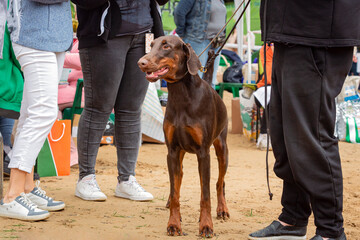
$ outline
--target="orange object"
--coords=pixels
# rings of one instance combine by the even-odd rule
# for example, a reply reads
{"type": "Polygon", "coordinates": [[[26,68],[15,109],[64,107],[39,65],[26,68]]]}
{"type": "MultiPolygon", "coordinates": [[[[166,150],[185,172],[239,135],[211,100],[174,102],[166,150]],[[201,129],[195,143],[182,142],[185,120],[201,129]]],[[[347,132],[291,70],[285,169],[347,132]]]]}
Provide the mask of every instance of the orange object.
{"type": "MultiPolygon", "coordinates": [[[[267,84],[270,85],[271,85],[272,68],[273,56],[273,49],[271,46],[267,45],[266,54],[266,61],[267,79],[267,84]]],[[[262,74],[262,78],[261,79],[257,84],[257,88],[259,88],[263,86],[265,86],[265,74],[263,74],[264,72],[264,46],[260,49],[259,56],[260,61],[259,64],[259,73],[262,74]]]]}
{"type": "Polygon", "coordinates": [[[70,175],[70,149],[71,127],[71,120],[57,120],[54,124],[45,142],[43,147],[40,152],[37,159],[37,171],[40,177],[49,176],[65,176],[70,175]]]}

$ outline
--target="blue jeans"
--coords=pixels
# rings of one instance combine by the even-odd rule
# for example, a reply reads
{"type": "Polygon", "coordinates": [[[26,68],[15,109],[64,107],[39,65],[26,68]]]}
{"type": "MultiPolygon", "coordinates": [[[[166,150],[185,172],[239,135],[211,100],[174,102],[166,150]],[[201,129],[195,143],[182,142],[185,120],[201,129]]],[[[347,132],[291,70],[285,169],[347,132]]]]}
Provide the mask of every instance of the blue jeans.
{"type": "Polygon", "coordinates": [[[109,116],[113,109],[115,113],[115,143],[117,150],[118,181],[127,181],[130,175],[135,175],[135,168],[137,160],[141,136],[140,120],[141,114],[141,107],[146,94],[149,82],[145,79],[145,75],[138,66],[137,62],[145,53],[145,33],[133,36],[123,36],[108,40],[107,44],[103,44],[90,48],[80,49],[80,58],[84,77],[85,97],[85,106],[80,119],[78,132],[79,175],[80,179],[89,174],[95,174],[95,169],[96,159],[102,135],[103,135],[109,116]]]}
{"type": "MultiPolygon", "coordinates": [[[[210,42],[212,40],[205,40],[200,43],[195,41],[184,38],[183,41],[190,44],[191,46],[194,50],[197,55],[199,55],[207,46],[210,42]]],[[[215,88],[216,79],[217,71],[220,62],[220,58],[221,57],[217,56],[214,61],[214,69],[212,81],[212,87],[215,88]]],[[[215,52],[216,53],[219,48],[215,48],[215,49],[210,46],[200,57],[199,59],[203,67],[206,63],[208,58],[208,53],[209,49],[213,49],[215,52]]],[[[202,79],[203,76],[203,73],[199,71],[199,75],[202,79]]]]}
{"type": "Polygon", "coordinates": [[[12,147],[11,140],[11,135],[14,123],[15,120],[13,119],[2,117],[0,115],[0,132],[3,138],[4,144],[6,146],[12,147]]]}

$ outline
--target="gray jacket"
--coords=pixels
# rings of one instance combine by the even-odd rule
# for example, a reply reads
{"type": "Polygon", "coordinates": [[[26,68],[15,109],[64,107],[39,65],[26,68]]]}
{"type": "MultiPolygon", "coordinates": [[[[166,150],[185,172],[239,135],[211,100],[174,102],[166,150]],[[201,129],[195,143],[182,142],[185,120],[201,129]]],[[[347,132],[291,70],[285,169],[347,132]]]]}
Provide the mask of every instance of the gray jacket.
{"type": "Polygon", "coordinates": [[[0,59],[2,59],[3,44],[4,38],[5,27],[6,19],[6,18],[7,0],[0,0],[0,59]]]}
{"type": "Polygon", "coordinates": [[[11,41],[23,46],[40,50],[54,52],[63,52],[71,48],[73,35],[70,2],[67,0],[10,0],[7,19],[8,28],[11,35],[11,41]]]}

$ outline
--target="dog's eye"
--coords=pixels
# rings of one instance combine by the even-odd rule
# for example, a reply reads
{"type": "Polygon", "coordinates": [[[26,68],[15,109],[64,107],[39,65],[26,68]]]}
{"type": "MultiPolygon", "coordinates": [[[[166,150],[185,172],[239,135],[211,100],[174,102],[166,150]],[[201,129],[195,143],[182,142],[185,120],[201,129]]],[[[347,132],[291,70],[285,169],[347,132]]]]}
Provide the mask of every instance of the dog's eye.
{"type": "Polygon", "coordinates": [[[167,50],[171,48],[170,45],[166,44],[164,44],[163,47],[164,50],[167,50]]]}

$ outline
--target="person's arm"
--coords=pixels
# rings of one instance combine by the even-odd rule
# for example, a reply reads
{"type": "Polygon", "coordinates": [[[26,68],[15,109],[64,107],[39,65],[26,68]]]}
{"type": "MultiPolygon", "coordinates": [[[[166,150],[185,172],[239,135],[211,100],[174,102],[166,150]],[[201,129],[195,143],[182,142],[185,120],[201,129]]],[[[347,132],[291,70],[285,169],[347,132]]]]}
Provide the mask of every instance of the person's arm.
{"type": "Polygon", "coordinates": [[[183,37],[185,33],[185,29],[186,19],[187,14],[191,11],[195,2],[195,0],[181,0],[178,4],[174,11],[174,19],[176,26],[176,33],[181,37],[183,37]]]}
{"type": "Polygon", "coordinates": [[[88,10],[94,9],[99,7],[108,2],[108,0],[70,0],[78,6],[76,7],[82,8],[88,10]]]}

